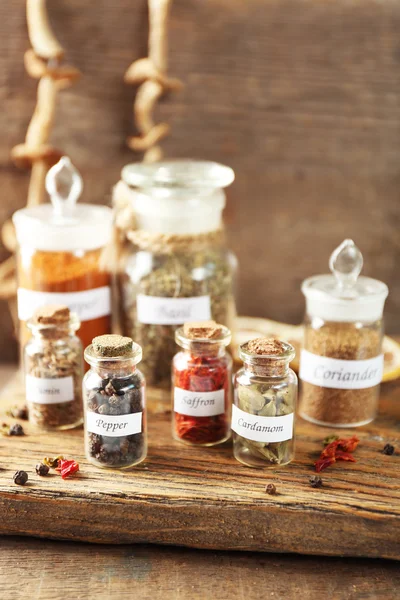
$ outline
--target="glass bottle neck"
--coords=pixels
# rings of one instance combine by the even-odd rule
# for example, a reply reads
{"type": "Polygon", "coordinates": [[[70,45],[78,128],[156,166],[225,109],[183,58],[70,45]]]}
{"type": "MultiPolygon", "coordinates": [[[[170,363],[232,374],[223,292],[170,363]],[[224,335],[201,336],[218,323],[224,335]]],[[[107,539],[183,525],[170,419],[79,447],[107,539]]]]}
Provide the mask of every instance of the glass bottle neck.
{"type": "Polygon", "coordinates": [[[244,361],[244,369],[253,375],[270,378],[281,378],[285,377],[288,373],[289,369],[289,361],[282,359],[274,359],[264,360],[258,359],[253,359],[248,361],[244,361]]]}
{"type": "Polygon", "coordinates": [[[189,347],[184,349],[183,351],[187,357],[196,358],[202,358],[217,359],[223,357],[226,353],[226,349],[224,344],[214,344],[206,343],[192,342],[189,347]]]}

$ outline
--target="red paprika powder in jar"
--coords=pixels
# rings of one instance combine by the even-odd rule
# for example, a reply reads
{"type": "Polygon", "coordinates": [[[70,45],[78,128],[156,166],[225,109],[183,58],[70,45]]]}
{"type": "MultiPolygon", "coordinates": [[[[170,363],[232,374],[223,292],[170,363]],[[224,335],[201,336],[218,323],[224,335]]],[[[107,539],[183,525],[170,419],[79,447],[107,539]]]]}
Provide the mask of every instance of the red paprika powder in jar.
{"type": "Polygon", "coordinates": [[[191,445],[210,446],[222,443],[230,438],[232,359],[225,349],[231,340],[231,333],[229,329],[212,321],[186,323],[175,332],[175,340],[183,350],[174,355],[172,370],[172,388],[173,400],[172,421],[173,437],[177,440],[191,445]]]}

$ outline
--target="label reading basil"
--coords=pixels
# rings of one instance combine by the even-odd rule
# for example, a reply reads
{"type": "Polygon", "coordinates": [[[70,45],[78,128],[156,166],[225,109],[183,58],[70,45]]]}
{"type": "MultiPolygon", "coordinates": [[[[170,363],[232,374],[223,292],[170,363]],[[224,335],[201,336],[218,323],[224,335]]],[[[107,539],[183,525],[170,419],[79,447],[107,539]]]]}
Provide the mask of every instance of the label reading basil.
{"type": "Polygon", "coordinates": [[[88,411],[86,415],[86,424],[88,432],[110,437],[117,437],[137,434],[142,432],[142,412],[114,416],[110,415],[101,415],[97,413],[88,411]]]}
{"type": "Polygon", "coordinates": [[[111,313],[111,291],[109,286],[102,287],[78,292],[50,292],[36,291],[23,288],[18,288],[18,316],[20,320],[25,321],[31,318],[34,312],[39,308],[48,304],[62,304],[67,306],[71,311],[76,313],[81,321],[86,321],[110,315],[111,313]]]}
{"type": "Polygon", "coordinates": [[[294,413],[275,417],[266,417],[250,414],[233,405],[232,410],[232,430],[240,436],[253,441],[268,443],[272,443],[281,442],[293,438],[293,431],[294,413]]]}
{"type": "Polygon", "coordinates": [[[137,318],[139,322],[144,324],[177,325],[181,325],[188,321],[201,321],[211,319],[211,311],[210,296],[202,296],[186,298],[173,298],[149,296],[142,294],[138,294],[137,299],[137,318]]]}
{"type": "Polygon", "coordinates": [[[74,400],[74,392],[73,377],[69,376],[61,378],[40,378],[27,374],[25,379],[26,385],[26,398],[28,402],[39,404],[55,404],[67,402],[74,400]]]}
{"type": "Polygon", "coordinates": [[[379,385],[382,379],[384,359],[383,354],[370,359],[362,360],[349,360],[335,359],[323,356],[319,356],[302,349],[300,368],[300,378],[304,381],[320,387],[339,389],[365,389],[379,385]]]}
{"type": "Polygon", "coordinates": [[[190,416],[207,417],[222,414],[225,412],[225,393],[223,389],[210,392],[196,392],[184,390],[175,386],[174,391],[174,411],[181,414],[190,416]]]}

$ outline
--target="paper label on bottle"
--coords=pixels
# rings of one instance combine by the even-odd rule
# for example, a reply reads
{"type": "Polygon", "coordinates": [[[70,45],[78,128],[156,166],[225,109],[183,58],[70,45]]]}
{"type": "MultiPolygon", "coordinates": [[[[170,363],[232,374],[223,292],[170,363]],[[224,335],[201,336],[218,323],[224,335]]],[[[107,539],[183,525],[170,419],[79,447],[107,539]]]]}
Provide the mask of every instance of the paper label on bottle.
{"type": "Polygon", "coordinates": [[[382,379],[384,362],[383,355],[364,360],[347,360],[337,359],[316,355],[302,349],[300,367],[300,379],[317,386],[336,389],[365,389],[379,385],[382,379]]]}
{"type": "Polygon", "coordinates": [[[112,416],[114,415],[103,415],[93,412],[86,412],[86,425],[87,431],[93,433],[104,436],[113,437],[120,437],[137,434],[142,432],[142,420],[143,412],[131,413],[131,414],[112,416]]]}
{"type": "Polygon", "coordinates": [[[76,313],[81,321],[86,321],[110,315],[111,313],[111,288],[106,286],[89,290],[73,292],[53,292],[35,291],[23,288],[18,288],[18,316],[20,320],[27,321],[39,307],[49,304],[65,304],[71,311],[76,313]]]}
{"type": "Polygon", "coordinates": [[[138,294],[137,299],[137,318],[139,322],[144,324],[177,325],[181,325],[189,321],[201,321],[211,319],[211,312],[210,295],[185,298],[175,298],[148,296],[143,294],[138,294]]]}
{"type": "Polygon", "coordinates": [[[275,417],[267,417],[250,414],[233,405],[232,408],[232,430],[240,436],[253,441],[268,443],[280,442],[291,439],[293,435],[294,413],[275,417]]]}
{"type": "Polygon", "coordinates": [[[61,378],[40,378],[30,375],[26,375],[25,381],[26,383],[26,398],[28,402],[42,404],[55,404],[72,401],[74,400],[74,388],[73,377],[69,376],[61,378]]]}
{"type": "Polygon", "coordinates": [[[225,413],[225,393],[224,389],[208,392],[194,392],[175,387],[174,390],[174,411],[181,414],[196,417],[206,417],[219,415],[225,413]]]}

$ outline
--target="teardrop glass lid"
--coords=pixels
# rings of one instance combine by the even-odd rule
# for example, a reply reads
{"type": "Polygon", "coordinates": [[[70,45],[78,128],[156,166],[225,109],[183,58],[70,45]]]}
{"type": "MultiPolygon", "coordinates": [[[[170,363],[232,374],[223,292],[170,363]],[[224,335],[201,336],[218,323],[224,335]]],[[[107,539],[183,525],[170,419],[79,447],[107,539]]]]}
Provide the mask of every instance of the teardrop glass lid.
{"type": "Polygon", "coordinates": [[[354,300],[387,293],[387,285],[378,280],[362,276],[360,276],[364,263],[362,253],[352,239],[346,239],[334,250],[329,259],[329,265],[332,275],[319,275],[307,279],[304,283],[304,291],[311,290],[323,292],[335,298],[354,300]]]}

